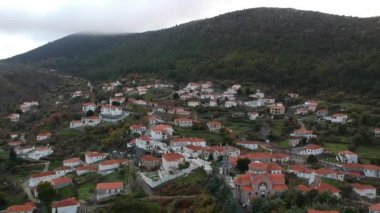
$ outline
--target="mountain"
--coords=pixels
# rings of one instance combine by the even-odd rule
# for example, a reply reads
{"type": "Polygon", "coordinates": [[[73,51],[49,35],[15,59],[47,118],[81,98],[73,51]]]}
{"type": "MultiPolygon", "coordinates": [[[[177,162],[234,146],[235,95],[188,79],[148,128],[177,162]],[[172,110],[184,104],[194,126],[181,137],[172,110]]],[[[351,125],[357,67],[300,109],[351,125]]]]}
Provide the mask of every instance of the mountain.
{"type": "Polygon", "coordinates": [[[317,12],[271,8],[254,8],[225,14],[212,18],[191,22],[170,28],[151,32],[117,35],[95,35],[75,34],[55,41],[23,54],[7,59],[6,63],[23,63],[43,66],[90,79],[107,79],[130,73],[154,73],[177,80],[222,79],[273,84],[279,87],[305,88],[310,92],[317,92],[322,88],[361,94],[372,94],[378,97],[380,90],[380,18],[360,18],[331,15],[317,12]]]}
{"type": "Polygon", "coordinates": [[[78,82],[77,78],[70,77],[61,75],[57,73],[42,69],[28,66],[17,65],[8,65],[0,63],[0,117],[1,117],[11,112],[15,112],[18,105],[25,101],[40,101],[47,102],[51,104],[56,104],[50,98],[54,95],[56,96],[65,94],[67,90],[75,91],[75,86],[73,84],[78,82]]]}

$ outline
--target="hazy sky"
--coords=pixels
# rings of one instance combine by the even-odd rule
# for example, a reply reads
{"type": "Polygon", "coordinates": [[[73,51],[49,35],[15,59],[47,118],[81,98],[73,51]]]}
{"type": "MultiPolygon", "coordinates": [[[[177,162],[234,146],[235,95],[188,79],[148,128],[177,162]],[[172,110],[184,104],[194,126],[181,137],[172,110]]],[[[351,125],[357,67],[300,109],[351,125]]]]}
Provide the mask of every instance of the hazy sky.
{"type": "Polygon", "coordinates": [[[0,0],[0,58],[6,58],[29,50],[66,35],[78,32],[139,32],[169,27],[196,19],[200,19],[214,16],[231,11],[257,7],[277,7],[319,11],[334,14],[363,17],[380,16],[380,0],[0,0]]]}

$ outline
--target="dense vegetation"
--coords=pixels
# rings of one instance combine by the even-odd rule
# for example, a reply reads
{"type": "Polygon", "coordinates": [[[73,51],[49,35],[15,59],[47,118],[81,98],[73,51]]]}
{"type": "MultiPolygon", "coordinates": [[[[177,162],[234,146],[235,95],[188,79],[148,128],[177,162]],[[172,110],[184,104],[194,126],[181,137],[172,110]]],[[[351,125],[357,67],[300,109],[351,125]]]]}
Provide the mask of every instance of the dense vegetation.
{"type": "Polygon", "coordinates": [[[230,13],[204,20],[196,21],[162,30],[143,33],[116,35],[72,35],[48,44],[24,54],[8,59],[7,62],[20,63],[30,63],[45,66],[92,79],[106,79],[133,72],[146,73],[158,73],[177,80],[200,79],[227,79],[274,84],[280,88],[288,87],[302,89],[306,92],[314,93],[319,92],[321,88],[335,92],[340,91],[377,97],[380,91],[380,31],[379,18],[359,18],[330,15],[321,13],[289,9],[257,8],[230,13]]]}

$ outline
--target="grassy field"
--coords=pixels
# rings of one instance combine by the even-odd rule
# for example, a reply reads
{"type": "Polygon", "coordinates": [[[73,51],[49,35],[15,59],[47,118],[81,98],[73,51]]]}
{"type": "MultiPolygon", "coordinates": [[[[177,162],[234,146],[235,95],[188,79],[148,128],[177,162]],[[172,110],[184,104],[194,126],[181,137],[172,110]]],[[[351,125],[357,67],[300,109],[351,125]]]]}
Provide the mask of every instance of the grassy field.
{"type": "Polygon", "coordinates": [[[284,140],[283,140],[278,143],[277,142],[278,147],[283,148],[289,148],[289,141],[290,140],[286,139],[284,140]]]}
{"type": "Polygon", "coordinates": [[[192,172],[186,176],[183,176],[176,179],[165,184],[160,188],[157,191],[158,194],[163,195],[169,196],[178,195],[195,195],[201,194],[204,189],[203,187],[207,180],[207,174],[201,169],[197,169],[192,172]]]}
{"type": "Polygon", "coordinates": [[[379,149],[380,151],[380,144],[375,144],[377,145],[367,146],[359,146],[356,150],[356,152],[359,156],[359,158],[378,159],[380,158],[379,149]]]}
{"type": "Polygon", "coordinates": [[[284,127],[284,120],[280,119],[282,120],[273,120],[273,127],[271,129],[272,134],[276,137],[280,137],[282,136],[284,132],[283,133],[284,127]]]}
{"type": "Polygon", "coordinates": [[[325,149],[335,154],[339,152],[339,151],[346,150],[347,148],[347,144],[335,143],[324,143],[324,145],[323,145],[325,149]]]}
{"type": "Polygon", "coordinates": [[[78,189],[78,196],[79,200],[87,200],[89,199],[92,192],[94,192],[96,185],[96,183],[92,182],[86,182],[88,183],[81,184],[78,189]]]}
{"type": "Polygon", "coordinates": [[[175,128],[174,134],[179,136],[188,137],[197,137],[206,140],[206,142],[210,143],[210,145],[217,145],[221,143],[223,143],[223,138],[221,134],[213,133],[208,132],[207,130],[205,131],[194,131],[191,129],[179,128],[175,128]]]}

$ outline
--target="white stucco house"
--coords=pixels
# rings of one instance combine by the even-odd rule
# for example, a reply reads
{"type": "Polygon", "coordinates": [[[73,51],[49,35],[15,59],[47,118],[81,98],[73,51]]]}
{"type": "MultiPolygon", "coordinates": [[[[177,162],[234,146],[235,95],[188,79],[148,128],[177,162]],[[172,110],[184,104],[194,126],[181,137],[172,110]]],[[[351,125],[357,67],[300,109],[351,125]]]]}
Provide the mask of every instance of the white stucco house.
{"type": "Polygon", "coordinates": [[[102,183],[98,183],[96,186],[96,200],[103,200],[121,193],[121,192],[123,189],[123,183],[121,182],[106,182],[102,183]]]}
{"type": "Polygon", "coordinates": [[[338,152],[337,156],[337,160],[338,160],[343,163],[358,163],[358,156],[357,154],[352,152],[353,151],[345,150],[343,151],[338,152]]]}
{"type": "Polygon", "coordinates": [[[353,188],[354,192],[363,197],[368,197],[366,198],[372,199],[376,198],[376,188],[370,185],[357,183],[352,183],[351,185],[353,188]]]}
{"type": "Polygon", "coordinates": [[[165,171],[169,171],[174,169],[172,168],[177,168],[179,164],[185,162],[185,158],[182,154],[176,153],[167,153],[162,155],[162,166],[165,171]]]}
{"type": "Polygon", "coordinates": [[[85,155],[85,161],[88,165],[89,164],[95,163],[103,160],[107,157],[107,154],[106,153],[92,152],[86,152],[85,155]]]}
{"type": "Polygon", "coordinates": [[[172,127],[167,125],[161,124],[154,127],[150,130],[150,136],[151,136],[153,140],[165,140],[169,138],[173,133],[174,131],[172,127]]]}
{"type": "Polygon", "coordinates": [[[241,142],[237,142],[237,146],[238,145],[250,150],[257,150],[258,148],[259,147],[257,142],[253,141],[239,141],[241,142]]]}
{"type": "Polygon", "coordinates": [[[54,213],[77,213],[80,206],[80,203],[76,198],[72,197],[71,198],[67,198],[63,200],[52,202],[51,207],[51,212],[54,213]]]}
{"type": "Polygon", "coordinates": [[[313,144],[310,144],[308,145],[304,147],[303,146],[300,152],[301,155],[318,155],[322,154],[324,150],[321,146],[313,144]]]}

